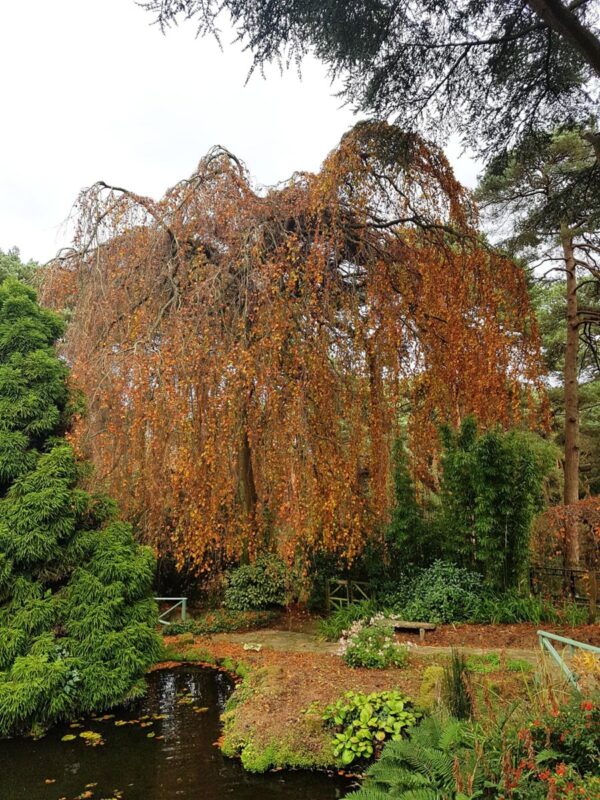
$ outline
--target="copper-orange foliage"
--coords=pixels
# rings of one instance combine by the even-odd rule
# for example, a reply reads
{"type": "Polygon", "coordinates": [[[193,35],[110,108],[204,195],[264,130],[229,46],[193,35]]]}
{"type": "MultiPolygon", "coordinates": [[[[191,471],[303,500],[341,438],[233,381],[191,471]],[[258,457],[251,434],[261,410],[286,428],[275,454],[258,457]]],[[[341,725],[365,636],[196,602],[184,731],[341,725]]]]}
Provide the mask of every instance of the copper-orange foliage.
{"type": "Polygon", "coordinates": [[[550,565],[558,559],[565,564],[569,553],[567,545],[567,537],[573,535],[577,538],[575,549],[579,557],[579,564],[569,565],[597,571],[600,567],[600,497],[596,496],[582,499],[573,504],[550,507],[537,519],[534,527],[531,545],[534,558],[539,565],[550,565]]]}
{"type": "Polygon", "coordinates": [[[149,541],[200,568],[252,550],[275,532],[280,551],[320,547],[353,559],[384,518],[388,502],[390,444],[398,429],[400,404],[410,400],[414,450],[423,466],[436,444],[436,424],[475,412],[483,425],[515,423],[535,392],[539,346],[522,273],[512,262],[484,248],[477,239],[475,210],[441,152],[415,136],[383,123],[361,123],[345,136],[317,174],[297,174],[286,184],[262,193],[253,189],[243,165],[223,148],[211,151],[192,176],[173,187],[159,203],[101,183],[83,192],[78,201],[78,228],[73,250],[57,259],[46,278],[44,294],[47,301],[74,309],[64,351],[88,400],[89,414],[78,424],[77,440],[96,465],[97,473],[149,541]]]}

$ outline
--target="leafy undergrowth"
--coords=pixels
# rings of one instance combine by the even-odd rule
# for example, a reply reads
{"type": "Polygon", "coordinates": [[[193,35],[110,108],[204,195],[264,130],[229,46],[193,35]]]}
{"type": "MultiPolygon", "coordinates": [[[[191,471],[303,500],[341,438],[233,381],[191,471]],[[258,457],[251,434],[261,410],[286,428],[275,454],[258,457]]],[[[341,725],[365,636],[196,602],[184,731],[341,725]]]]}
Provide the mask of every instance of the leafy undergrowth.
{"type": "Polygon", "coordinates": [[[187,633],[191,633],[195,635],[203,635],[254,630],[269,626],[278,618],[279,612],[270,610],[256,611],[235,611],[224,609],[207,611],[185,622],[174,622],[167,626],[164,626],[163,633],[168,636],[172,636],[187,633]]]}
{"type": "MultiPolygon", "coordinates": [[[[246,769],[257,772],[286,767],[322,768],[341,766],[341,760],[335,756],[332,733],[323,722],[323,714],[327,706],[334,704],[348,691],[369,694],[394,690],[412,698],[423,700],[421,689],[426,668],[443,662],[443,656],[436,659],[412,656],[407,668],[374,670],[348,667],[339,657],[322,653],[286,652],[263,649],[259,652],[245,651],[241,644],[204,639],[194,642],[184,637],[165,637],[166,657],[175,661],[192,661],[217,665],[242,678],[228,703],[223,718],[224,727],[220,745],[226,755],[240,758],[246,769]]],[[[493,673],[478,675],[476,689],[481,697],[510,701],[526,692],[524,674],[498,671],[493,673]]]]}

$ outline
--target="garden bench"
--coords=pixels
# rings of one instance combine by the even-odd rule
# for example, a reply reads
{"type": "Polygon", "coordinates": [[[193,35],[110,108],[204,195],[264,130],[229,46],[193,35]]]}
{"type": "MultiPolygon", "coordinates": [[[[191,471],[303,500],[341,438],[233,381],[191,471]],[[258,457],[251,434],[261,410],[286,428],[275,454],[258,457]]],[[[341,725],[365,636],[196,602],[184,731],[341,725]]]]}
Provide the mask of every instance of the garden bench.
{"type": "Polygon", "coordinates": [[[407,630],[409,631],[414,630],[418,630],[421,643],[425,640],[425,631],[432,631],[436,629],[436,625],[431,623],[423,622],[414,622],[392,619],[395,631],[407,630]]]}

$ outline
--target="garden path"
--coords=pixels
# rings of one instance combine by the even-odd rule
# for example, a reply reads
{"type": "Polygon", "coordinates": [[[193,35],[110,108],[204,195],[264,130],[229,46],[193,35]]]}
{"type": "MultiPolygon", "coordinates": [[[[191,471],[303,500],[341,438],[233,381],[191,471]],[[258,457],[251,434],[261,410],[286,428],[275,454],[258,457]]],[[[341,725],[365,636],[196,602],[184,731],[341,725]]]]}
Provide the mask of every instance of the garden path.
{"type": "MultiPolygon", "coordinates": [[[[288,652],[297,653],[301,652],[333,655],[337,652],[338,644],[334,642],[327,642],[310,633],[304,632],[266,629],[244,633],[234,633],[218,634],[211,637],[213,641],[240,645],[249,644],[258,644],[265,648],[280,652],[288,652]]],[[[539,648],[512,648],[492,647],[484,648],[477,646],[464,645],[460,648],[471,654],[481,654],[501,651],[505,653],[508,658],[523,659],[535,663],[539,655],[539,648]]],[[[451,646],[429,645],[420,646],[410,641],[410,650],[423,656],[432,655],[446,654],[451,652],[451,646]]],[[[399,641],[403,642],[405,638],[400,634],[399,641]]]]}

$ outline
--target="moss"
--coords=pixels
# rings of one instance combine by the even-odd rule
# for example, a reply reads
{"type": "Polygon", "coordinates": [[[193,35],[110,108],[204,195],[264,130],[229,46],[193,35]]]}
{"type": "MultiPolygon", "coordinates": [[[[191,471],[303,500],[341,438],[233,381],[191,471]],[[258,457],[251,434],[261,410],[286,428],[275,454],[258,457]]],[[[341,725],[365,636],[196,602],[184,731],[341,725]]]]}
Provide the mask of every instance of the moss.
{"type": "Polygon", "coordinates": [[[266,745],[258,745],[252,741],[243,746],[240,753],[241,762],[245,769],[251,772],[260,773],[273,769],[290,768],[301,768],[306,769],[325,768],[333,764],[333,753],[323,753],[321,758],[315,757],[315,753],[304,749],[298,742],[284,740],[277,742],[271,742],[266,745]]]}
{"type": "Polygon", "coordinates": [[[424,670],[419,695],[419,706],[425,710],[430,710],[439,704],[441,695],[441,683],[444,672],[443,667],[438,665],[431,665],[424,670]]]}
{"type": "Polygon", "coordinates": [[[269,723],[263,712],[264,704],[283,702],[280,693],[286,690],[286,678],[278,667],[265,667],[255,670],[239,661],[236,666],[238,670],[242,664],[247,674],[228,700],[222,718],[224,732],[221,744],[222,753],[229,757],[239,757],[245,769],[252,772],[264,772],[270,769],[291,768],[305,768],[310,769],[331,767],[335,762],[331,745],[331,738],[325,730],[320,714],[308,710],[292,725],[288,725],[284,731],[269,723]]]}

